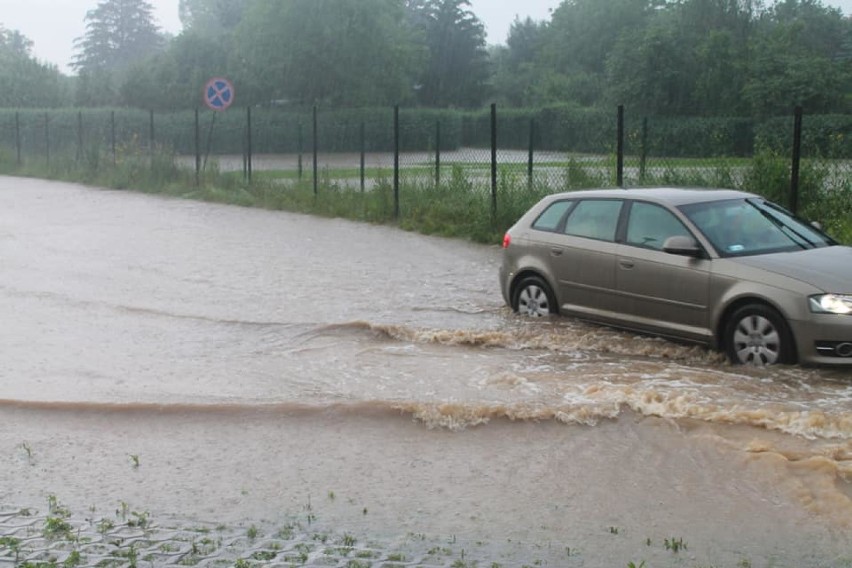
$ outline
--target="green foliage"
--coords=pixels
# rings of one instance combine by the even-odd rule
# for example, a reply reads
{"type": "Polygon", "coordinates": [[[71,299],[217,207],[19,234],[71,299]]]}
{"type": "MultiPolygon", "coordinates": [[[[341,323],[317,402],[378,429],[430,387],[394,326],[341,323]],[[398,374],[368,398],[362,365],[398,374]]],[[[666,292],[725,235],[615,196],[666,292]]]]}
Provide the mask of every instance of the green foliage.
{"type": "Polygon", "coordinates": [[[424,47],[427,56],[417,75],[417,101],[425,106],[438,107],[459,107],[466,108],[479,106],[484,99],[484,90],[489,74],[484,25],[470,9],[470,0],[408,0],[407,5],[415,32],[414,39],[424,47]]]}
{"type": "Polygon", "coordinates": [[[232,74],[239,83],[248,103],[261,104],[282,100],[308,105],[321,103],[340,106],[372,104],[390,104],[401,101],[410,95],[418,55],[416,46],[410,39],[405,26],[405,14],[401,2],[394,0],[362,0],[356,3],[333,0],[259,0],[250,4],[235,34],[236,65],[232,68],[232,74]]]}
{"type": "Polygon", "coordinates": [[[60,105],[63,101],[67,86],[57,68],[40,62],[32,56],[33,42],[17,31],[9,31],[0,24],[0,80],[4,86],[0,93],[0,108],[7,107],[48,107],[60,105]]]}
{"type": "Polygon", "coordinates": [[[87,13],[84,19],[86,27],[85,35],[78,39],[75,47],[77,52],[72,63],[74,69],[85,73],[123,70],[159,49],[161,40],[153,15],[153,8],[147,0],[100,0],[95,8],[87,13]]]}

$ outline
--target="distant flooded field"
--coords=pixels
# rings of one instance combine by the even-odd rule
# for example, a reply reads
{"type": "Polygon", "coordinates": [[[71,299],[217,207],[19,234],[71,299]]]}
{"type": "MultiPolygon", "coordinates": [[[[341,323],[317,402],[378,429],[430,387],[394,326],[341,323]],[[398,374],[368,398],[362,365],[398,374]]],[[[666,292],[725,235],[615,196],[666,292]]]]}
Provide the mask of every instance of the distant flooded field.
{"type": "MultiPolygon", "coordinates": [[[[497,282],[498,247],[427,237],[380,226],[12,178],[0,180],[0,449],[0,543],[0,565],[16,565],[11,538],[42,551],[51,502],[61,503],[83,535],[111,535],[125,552],[135,541],[153,565],[187,564],[233,566],[241,558],[259,565],[299,565],[532,566],[738,566],[852,566],[852,377],[848,371],[792,367],[758,370],[731,367],[719,353],[558,318],[530,322],[504,307],[497,282]],[[201,525],[209,531],[193,541],[190,534],[201,525]],[[99,532],[105,518],[116,525],[99,532]]],[[[110,550],[87,549],[92,566],[109,557],[110,550]]],[[[54,553],[61,561],[70,553],[64,541],[54,553]]]]}

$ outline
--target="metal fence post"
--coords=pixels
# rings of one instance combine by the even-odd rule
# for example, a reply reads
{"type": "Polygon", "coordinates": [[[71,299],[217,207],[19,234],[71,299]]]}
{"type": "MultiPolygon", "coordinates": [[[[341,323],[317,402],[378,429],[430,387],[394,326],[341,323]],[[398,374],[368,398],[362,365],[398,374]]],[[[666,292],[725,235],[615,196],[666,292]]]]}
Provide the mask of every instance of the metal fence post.
{"type": "Polygon", "coordinates": [[[624,105],[618,105],[617,126],[617,141],[616,174],[616,183],[617,187],[623,188],[624,184],[623,180],[624,160],[624,105]]]}
{"type": "Polygon", "coordinates": [[[201,160],[200,135],[199,110],[196,107],[194,115],[194,130],[195,152],[195,184],[197,188],[200,184],[201,160]]]}
{"type": "Polygon", "coordinates": [[[361,120],[360,127],[360,188],[363,194],[365,190],[365,165],[366,143],[365,123],[361,120]]]}
{"type": "Polygon", "coordinates": [[[298,177],[300,182],[303,178],[303,126],[301,120],[298,124],[298,130],[297,134],[298,138],[297,142],[298,146],[298,163],[297,161],[298,177]]]}
{"type": "Polygon", "coordinates": [[[794,110],[794,127],[791,174],[790,197],[790,206],[791,210],[794,214],[798,214],[799,196],[799,185],[801,152],[802,124],[803,110],[801,106],[796,106],[794,110]]]}
{"type": "Polygon", "coordinates": [[[440,186],[440,182],[441,174],[440,170],[441,166],[441,128],[440,119],[436,120],[436,124],[435,165],[435,185],[436,187],[440,186]]]}
{"type": "Polygon", "coordinates": [[[152,108],[149,112],[149,149],[151,164],[152,170],[154,166],[154,158],[155,136],[154,110],[152,108]]]}
{"type": "Polygon", "coordinates": [[[529,137],[528,160],[528,169],[527,173],[528,177],[528,188],[532,190],[533,182],[534,147],[535,137],[535,119],[531,118],[529,126],[529,137]]]}
{"type": "Polygon", "coordinates": [[[318,120],[317,114],[318,114],[317,106],[313,106],[313,189],[315,197],[318,195],[318,120]]]}
{"type": "Polygon", "coordinates": [[[492,103],[491,106],[491,199],[491,208],[492,220],[496,218],[497,206],[497,107],[496,103],[492,103]]]}
{"type": "Polygon", "coordinates": [[[399,216],[399,167],[400,145],[399,105],[395,105],[394,110],[394,179],[393,183],[394,199],[393,217],[398,220],[399,216]]]}
{"type": "Polygon", "coordinates": [[[76,158],[75,160],[78,165],[81,160],[83,155],[83,122],[82,111],[78,111],[77,130],[77,145],[76,158]]]}
{"type": "Polygon", "coordinates": [[[45,146],[46,152],[46,159],[47,169],[50,170],[50,139],[49,120],[49,116],[47,112],[45,112],[44,119],[45,146]]]}
{"type": "Polygon", "coordinates": [[[252,114],[250,105],[247,109],[247,120],[246,131],[247,135],[246,140],[246,144],[247,166],[246,170],[247,174],[247,180],[250,185],[252,182],[252,162],[253,158],[252,121],[252,114]]]}
{"type": "Polygon", "coordinates": [[[113,110],[110,115],[110,128],[111,144],[112,158],[113,166],[115,167],[117,163],[117,153],[116,134],[116,130],[115,111],[113,110]]]}
{"type": "Polygon", "coordinates": [[[15,125],[16,147],[16,161],[17,167],[21,167],[21,157],[22,151],[21,147],[20,126],[20,119],[19,112],[15,112],[15,125]]]}
{"type": "Polygon", "coordinates": [[[646,175],[647,153],[648,129],[648,118],[644,116],[642,126],[640,157],[639,172],[639,177],[640,183],[644,183],[646,175]]]}

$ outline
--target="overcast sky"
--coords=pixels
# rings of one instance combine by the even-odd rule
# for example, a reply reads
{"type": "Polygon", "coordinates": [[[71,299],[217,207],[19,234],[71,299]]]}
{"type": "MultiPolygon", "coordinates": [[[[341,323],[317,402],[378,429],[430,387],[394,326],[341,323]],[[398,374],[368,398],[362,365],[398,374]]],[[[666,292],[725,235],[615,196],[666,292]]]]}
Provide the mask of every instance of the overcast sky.
{"type": "MultiPolygon", "coordinates": [[[[87,12],[98,4],[98,0],[0,0],[0,24],[9,29],[16,29],[34,41],[34,54],[38,59],[58,65],[63,72],[69,72],[68,66],[73,54],[73,40],[84,33],[84,18],[87,12]]],[[[549,18],[549,11],[558,6],[562,0],[471,0],[473,11],[485,23],[489,43],[504,43],[510,25],[516,16],[523,18],[529,16],[538,21],[549,18]]],[[[178,15],[178,0],[149,0],[155,9],[155,16],[160,27],[166,31],[176,34],[180,32],[181,27],[178,15]]],[[[823,4],[841,8],[847,15],[852,13],[852,0],[825,0],[823,4]]]]}

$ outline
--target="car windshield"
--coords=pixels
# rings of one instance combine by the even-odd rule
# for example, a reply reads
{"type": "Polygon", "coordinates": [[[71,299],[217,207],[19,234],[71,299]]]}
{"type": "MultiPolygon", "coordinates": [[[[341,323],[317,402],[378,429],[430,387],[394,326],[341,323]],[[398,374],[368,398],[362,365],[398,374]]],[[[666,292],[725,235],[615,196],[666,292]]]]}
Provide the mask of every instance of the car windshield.
{"type": "Polygon", "coordinates": [[[798,218],[778,205],[755,198],[707,202],[685,205],[679,208],[705,236],[712,244],[721,256],[737,256],[754,255],[822,247],[834,244],[832,240],[815,227],[798,218]]]}

